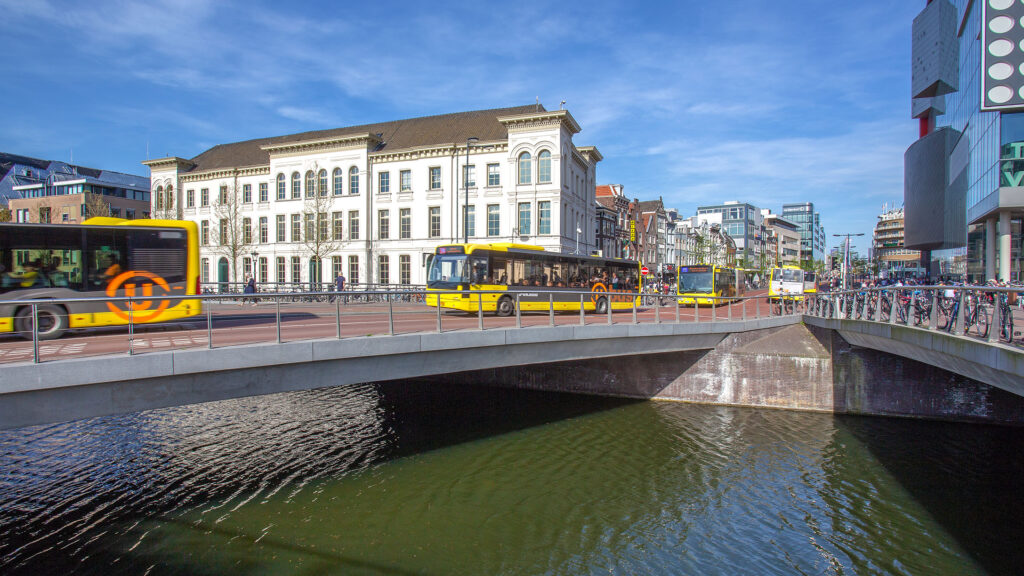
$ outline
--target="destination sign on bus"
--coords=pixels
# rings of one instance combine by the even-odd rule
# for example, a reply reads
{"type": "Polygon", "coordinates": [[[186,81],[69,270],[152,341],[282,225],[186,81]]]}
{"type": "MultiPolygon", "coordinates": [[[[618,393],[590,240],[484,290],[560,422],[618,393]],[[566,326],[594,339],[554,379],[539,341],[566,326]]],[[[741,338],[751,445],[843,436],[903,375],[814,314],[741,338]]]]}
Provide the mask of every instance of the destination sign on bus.
{"type": "Polygon", "coordinates": [[[465,249],[461,246],[442,246],[437,248],[437,255],[450,254],[463,254],[465,249]]]}
{"type": "Polygon", "coordinates": [[[710,272],[713,267],[705,265],[706,266],[684,266],[679,268],[679,272],[680,274],[693,272],[694,273],[710,272]]]}

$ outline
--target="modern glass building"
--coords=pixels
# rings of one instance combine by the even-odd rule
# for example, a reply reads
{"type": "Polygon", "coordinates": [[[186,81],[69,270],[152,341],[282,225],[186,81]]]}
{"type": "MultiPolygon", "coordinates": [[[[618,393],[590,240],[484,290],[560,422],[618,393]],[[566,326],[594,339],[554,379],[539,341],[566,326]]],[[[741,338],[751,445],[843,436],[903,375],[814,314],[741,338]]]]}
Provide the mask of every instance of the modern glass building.
{"type": "Polygon", "coordinates": [[[750,266],[756,266],[764,252],[765,239],[762,234],[763,217],[759,208],[747,203],[741,203],[737,201],[728,201],[720,205],[698,207],[697,212],[698,221],[703,220],[702,216],[713,214],[721,214],[721,221],[722,229],[735,241],[738,259],[747,259],[750,266]]]}
{"type": "Polygon", "coordinates": [[[825,259],[825,233],[820,221],[820,214],[814,210],[814,203],[809,203],[784,204],[782,214],[787,219],[797,224],[801,239],[801,262],[816,262],[825,259]]]}
{"type": "Polygon", "coordinates": [[[921,250],[922,263],[934,279],[939,276],[963,277],[972,281],[1021,279],[1021,218],[1024,214],[1024,71],[1024,3],[1011,0],[928,0],[913,24],[912,89],[912,116],[920,121],[920,138],[905,152],[905,248],[921,250]]]}

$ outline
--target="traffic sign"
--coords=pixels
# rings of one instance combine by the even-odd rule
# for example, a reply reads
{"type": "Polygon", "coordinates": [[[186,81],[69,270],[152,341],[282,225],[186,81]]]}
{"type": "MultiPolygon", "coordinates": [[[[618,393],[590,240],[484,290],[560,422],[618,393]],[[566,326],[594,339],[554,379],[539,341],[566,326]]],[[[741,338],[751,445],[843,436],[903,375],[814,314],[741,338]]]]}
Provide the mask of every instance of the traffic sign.
{"type": "Polygon", "coordinates": [[[641,266],[641,274],[644,275],[648,275],[650,271],[648,267],[647,266],[643,266],[642,268],[641,266]]]}

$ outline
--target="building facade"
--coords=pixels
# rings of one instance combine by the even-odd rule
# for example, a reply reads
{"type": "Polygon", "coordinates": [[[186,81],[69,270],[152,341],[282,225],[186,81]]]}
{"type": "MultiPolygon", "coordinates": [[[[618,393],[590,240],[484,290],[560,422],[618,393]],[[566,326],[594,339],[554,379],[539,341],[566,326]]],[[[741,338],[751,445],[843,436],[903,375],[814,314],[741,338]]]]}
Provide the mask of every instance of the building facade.
{"type": "Polygon", "coordinates": [[[924,269],[919,266],[920,254],[917,250],[910,250],[905,247],[904,228],[904,211],[902,207],[898,209],[885,210],[879,216],[873,234],[871,253],[873,261],[877,264],[879,274],[884,277],[893,277],[916,276],[924,273],[924,269]]]}
{"type": "Polygon", "coordinates": [[[1015,48],[1024,36],[1024,3],[1003,1],[929,0],[913,21],[911,116],[919,120],[920,136],[905,152],[904,202],[906,248],[921,250],[923,263],[932,277],[947,275],[978,282],[996,278],[1008,281],[1022,279],[1021,221],[1024,216],[1024,138],[1024,78],[1016,72],[1024,61],[1024,53],[1015,48]]]}
{"type": "Polygon", "coordinates": [[[762,263],[765,253],[765,239],[763,233],[763,217],[760,209],[750,204],[736,201],[727,201],[720,205],[704,206],[697,207],[697,217],[699,222],[705,220],[708,215],[717,214],[721,215],[720,229],[734,241],[737,261],[745,267],[754,268],[763,267],[762,263]]]}
{"type": "Polygon", "coordinates": [[[765,228],[770,238],[769,246],[773,256],[774,265],[788,265],[801,266],[801,234],[798,224],[779,215],[768,212],[764,216],[764,222],[765,228]]]}
{"type": "Polygon", "coordinates": [[[201,277],[207,281],[239,281],[249,272],[260,282],[326,282],[343,273],[350,284],[423,284],[427,258],[438,245],[456,242],[518,242],[538,245],[552,251],[590,253],[596,246],[595,168],[602,157],[596,148],[576,146],[572,139],[581,129],[568,110],[546,111],[540,105],[466,112],[296,134],[218,145],[191,159],[172,157],[143,162],[151,169],[154,214],[168,214],[197,222],[201,228],[201,277]]]}
{"type": "Polygon", "coordinates": [[[19,222],[76,223],[92,216],[113,216],[131,219],[150,217],[150,181],[141,176],[79,166],[59,161],[44,160],[4,153],[0,153],[0,203],[6,203],[12,214],[12,220],[19,222]]]}
{"type": "Polygon", "coordinates": [[[804,266],[810,266],[815,263],[824,261],[826,240],[825,232],[820,219],[820,214],[814,210],[814,203],[805,203],[783,204],[782,216],[788,220],[798,225],[801,238],[801,260],[804,266]]]}

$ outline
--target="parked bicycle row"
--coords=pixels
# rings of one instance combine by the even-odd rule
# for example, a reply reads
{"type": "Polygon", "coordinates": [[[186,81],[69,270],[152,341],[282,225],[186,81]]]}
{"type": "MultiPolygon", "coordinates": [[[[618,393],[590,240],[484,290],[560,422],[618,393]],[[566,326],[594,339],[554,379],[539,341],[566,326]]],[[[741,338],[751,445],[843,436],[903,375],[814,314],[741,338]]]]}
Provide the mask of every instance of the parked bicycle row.
{"type": "Polygon", "coordinates": [[[1023,344],[1019,327],[1024,315],[1020,309],[1020,288],[992,286],[981,287],[957,286],[895,286],[818,294],[807,303],[808,313],[819,317],[856,319],[927,328],[959,335],[976,336],[996,342],[1023,344]]]}

